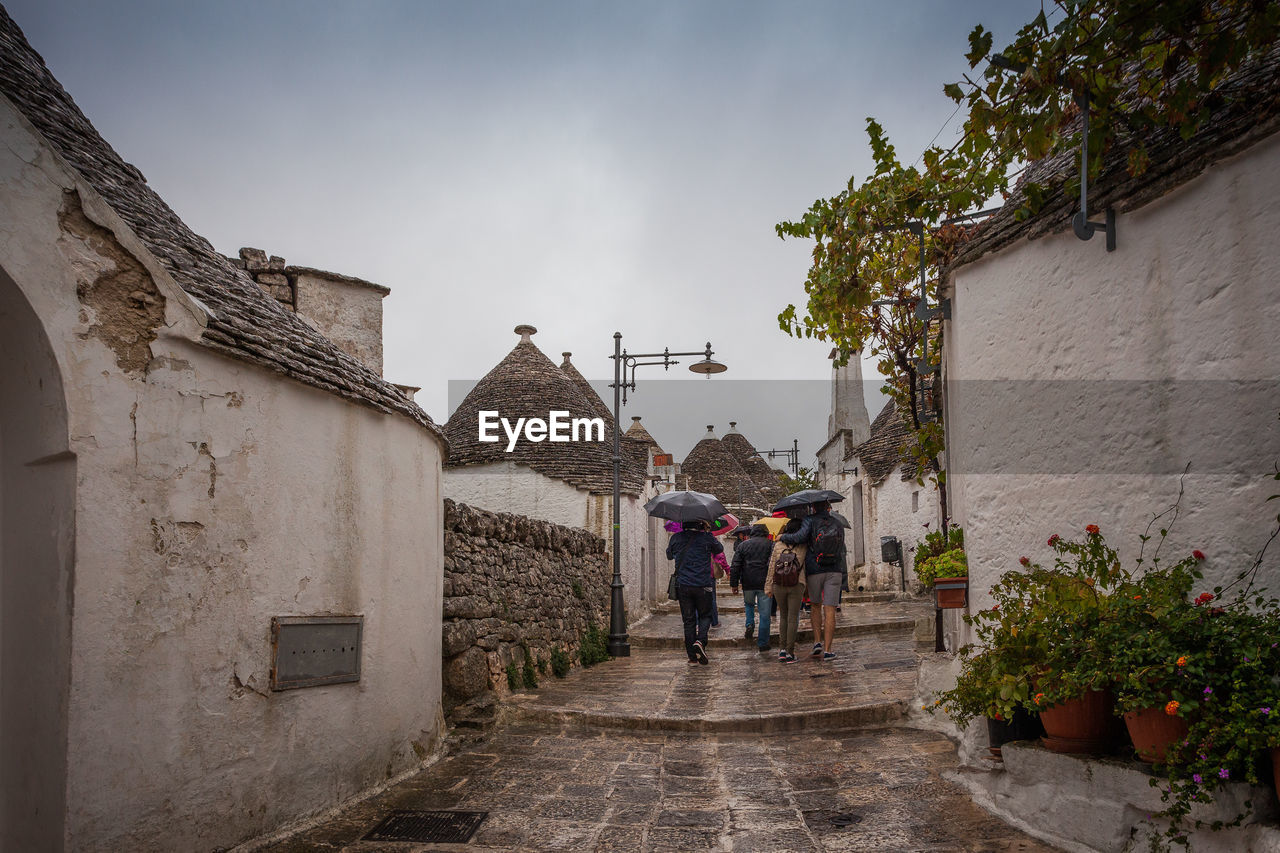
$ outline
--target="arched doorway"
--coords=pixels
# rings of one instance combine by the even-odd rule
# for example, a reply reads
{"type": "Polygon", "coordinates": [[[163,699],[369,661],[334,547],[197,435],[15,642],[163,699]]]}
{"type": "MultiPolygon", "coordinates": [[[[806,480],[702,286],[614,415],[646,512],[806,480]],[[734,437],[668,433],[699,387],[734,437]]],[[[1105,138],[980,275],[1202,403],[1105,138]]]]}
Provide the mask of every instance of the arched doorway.
{"type": "Polygon", "coordinates": [[[63,850],[66,811],[67,729],[70,676],[72,575],[74,555],[75,460],[68,448],[67,412],[60,372],[42,323],[12,278],[0,267],[0,850],[63,850]]]}

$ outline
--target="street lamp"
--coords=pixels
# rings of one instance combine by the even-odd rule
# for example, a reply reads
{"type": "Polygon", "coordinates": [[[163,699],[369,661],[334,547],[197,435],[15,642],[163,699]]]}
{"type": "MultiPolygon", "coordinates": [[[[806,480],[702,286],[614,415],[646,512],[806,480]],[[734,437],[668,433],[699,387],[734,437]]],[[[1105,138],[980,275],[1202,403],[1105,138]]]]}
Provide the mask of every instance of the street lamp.
{"type": "Polygon", "coordinates": [[[620,443],[620,408],[626,401],[627,391],[635,389],[635,371],[638,366],[661,365],[666,370],[678,362],[674,356],[703,356],[703,360],[690,364],[689,369],[693,372],[708,376],[725,371],[728,367],[712,360],[713,351],[709,341],[703,351],[671,353],[669,348],[660,353],[629,354],[621,346],[621,332],[614,332],[615,352],[611,357],[614,362],[614,383],[610,386],[614,391],[613,422],[613,453],[612,460],[613,482],[613,528],[612,532],[613,552],[613,571],[611,585],[609,654],[616,657],[629,656],[630,652],[626,622],[620,564],[620,470],[621,466],[620,443]],[[641,359],[662,359],[657,361],[641,361],[641,359]]]}

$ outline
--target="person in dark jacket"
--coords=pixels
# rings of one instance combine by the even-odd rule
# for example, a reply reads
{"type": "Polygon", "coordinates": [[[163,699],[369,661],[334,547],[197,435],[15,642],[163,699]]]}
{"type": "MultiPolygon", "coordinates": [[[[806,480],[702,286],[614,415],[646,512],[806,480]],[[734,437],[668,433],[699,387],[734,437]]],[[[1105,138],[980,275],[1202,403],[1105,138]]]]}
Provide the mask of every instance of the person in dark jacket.
{"type": "Polygon", "coordinates": [[[743,592],[745,615],[745,638],[752,639],[755,635],[758,619],[759,629],[757,644],[759,651],[766,652],[770,647],[770,632],[772,609],[772,601],[764,592],[772,547],[767,528],[762,525],[753,525],[750,529],[750,537],[739,544],[735,549],[731,567],[729,584],[732,593],[736,594],[740,585],[743,592]]]}
{"type": "Polygon", "coordinates": [[[712,556],[723,551],[723,545],[709,532],[702,521],[684,522],[682,530],[671,537],[666,551],[667,559],[675,561],[679,601],[683,624],[685,645],[690,663],[709,664],[705,649],[712,617],[712,596],[714,585],[712,570],[712,556]]]}
{"type": "Polygon", "coordinates": [[[793,533],[784,533],[779,536],[779,541],[793,545],[803,544],[808,546],[804,565],[809,598],[812,605],[811,622],[815,642],[811,656],[829,661],[837,657],[832,648],[835,632],[836,612],[840,602],[842,578],[838,559],[827,565],[819,564],[817,557],[818,548],[814,547],[819,528],[839,530],[839,526],[830,513],[830,503],[824,501],[814,505],[814,511],[803,519],[800,529],[793,533]]]}

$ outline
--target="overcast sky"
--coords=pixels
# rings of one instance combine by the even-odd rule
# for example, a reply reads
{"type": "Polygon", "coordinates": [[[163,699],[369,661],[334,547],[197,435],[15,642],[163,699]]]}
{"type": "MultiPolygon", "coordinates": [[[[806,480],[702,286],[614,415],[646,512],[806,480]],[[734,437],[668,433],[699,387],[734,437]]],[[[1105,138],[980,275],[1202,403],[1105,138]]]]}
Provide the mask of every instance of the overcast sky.
{"type": "MultiPolygon", "coordinates": [[[[379,2],[134,2],[7,0],[5,7],[99,131],[193,229],[227,255],[252,245],[295,263],[370,279],[393,289],[385,304],[385,375],[392,381],[424,387],[417,399],[438,422],[448,418],[448,381],[481,377],[516,344],[513,326],[526,322],[540,329],[533,341],[558,363],[565,349],[588,378],[609,377],[614,331],[632,351],[699,349],[709,340],[734,379],[826,380],[828,345],[788,338],[775,319],[789,301],[802,305],[810,244],[779,240],[772,227],[869,171],[864,118],[877,116],[908,163],[943,129],[939,142],[953,142],[959,119],[941,89],[966,71],[967,33],[981,21],[1002,45],[1041,8],[1038,0],[848,2],[651,2],[379,2]]],[[[826,406],[743,428],[758,446],[781,446],[800,432],[807,458],[825,436],[826,406]]],[[[680,456],[702,435],[705,414],[692,414],[688,435],[656,437],[680,456]]],[[[626,415],[663,405],[639,387],[626,415]]],[[[716,419],[722,433],[733,412],[716,419]]]]}

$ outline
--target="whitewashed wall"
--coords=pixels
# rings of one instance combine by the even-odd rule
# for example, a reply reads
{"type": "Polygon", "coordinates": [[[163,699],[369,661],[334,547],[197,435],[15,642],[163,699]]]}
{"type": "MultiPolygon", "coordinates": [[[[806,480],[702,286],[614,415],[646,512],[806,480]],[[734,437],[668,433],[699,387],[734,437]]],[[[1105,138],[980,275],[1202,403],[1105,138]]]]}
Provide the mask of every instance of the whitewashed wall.
{"type": "MultiPolygon", "coordinates": [[[[1280,139],[1273,137],[1143,208],[1118,215],[1118,250],[1106,253],[1101,237],[1085,243],[1069,232],[1015,245],[953,273],[953,318],[946,332],[948,454],[955,519],[965,527],[975,606],[990,606],[984,590],[1022,555],[1047,562],[1049,535],[1081,536],[1085,525],[1095,522],[1130,561],[1147,520],[1176,501],[1181,467],[1191,463],[1180,515],[1165,553],[1175,559],[1198,547],[1207,554],[1205,589],[1236,576],[1262,544],[1277,510],[1263,502],[1277,484],[1263,478],[1280,458],[1280,392],[1280,305],[1275,287],[1280,260],[1280,139]],[[1264,387],[1235,400],[1224,394],[1225,380],[1260,380],[1264,387]],[[992,385],[984,380],[1060,380],[1056,385],[992,385]],[[1126,380],[1177,379],[1165,389],[1126,380]]],[[[1280,585],[1275,552],[1265,572],[1274,591],[1280,585]]]]}
{"type": "MultiPolygon", "coordinates": [[[[41,814],[38,846],[10,845],[32,818],[6,784],[4,849],[191,850],[227,847],[329,807],[420,763],[440,735],[441,444],[406,417],[385,415],[214,353],[194,343],[203,313],[159,268],[119,219],[40,142],[8,104],[0,99],[0,194],[0,283],[7,303],[23,300],[32,310],[20,321],[51,342],[52,367],[61,374],[67,417],[63,435],[46,438],[75,464],[68,537],[49,530],[71,568],[63,582],[71,637],[65,692],[65,765],[32,768],[34,783],[62,785],[66,811],[41,814]],[[271,617],[359,613],[366,618],[360,682],[275,693],[269,690],[271,617]],[[123,266],[138,272],[136,297],[162,300],[163,312],[148,362],[128,367],[90,326],[109,323],[101,309],[79,304],[76,287],[123,266]],[[88,219],[107,229],[91,240],[59,223],[59,213],[80,209],[75,196],[88,219]]],[[[13,683],[9,663],[16,655],[59,666],[52,623],[50,636],[4,637],[4,689],[13,683]]],[[[11,531],[20,495],[6,476],[0,498],[0,530],[11,531]]],[[[3,587],[32,570],[4,549],[3,587]]]]}
{"type": "MultiPolygon", "coordinates": [[[[914,480],[902,481],[902,469],[898,465],[883,480],[872,487],[864,477],[858,478],[863,485],[863,523],[866,534],[866,564],[857,570],[851,567],[850,582],[851,589],[861,585],[870,591],[898,591],[902,588],[903,569],[881,560],[881,536],[896,536],[901,542],[907,589],[911,591],[914,579],[912,547],[929,532],[938,528],[939,519],[936,492],[931,485],[917,485],[914,480]]],[[[861,461],[855,457],[849,461],[861,469],[861,461]]],[[[852,484],[843,490],[846,495],[854,489],[852,484]]]]}

